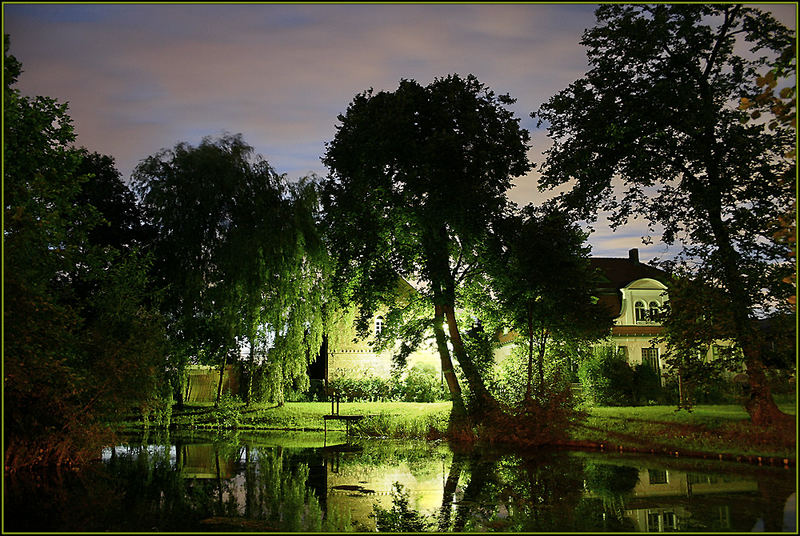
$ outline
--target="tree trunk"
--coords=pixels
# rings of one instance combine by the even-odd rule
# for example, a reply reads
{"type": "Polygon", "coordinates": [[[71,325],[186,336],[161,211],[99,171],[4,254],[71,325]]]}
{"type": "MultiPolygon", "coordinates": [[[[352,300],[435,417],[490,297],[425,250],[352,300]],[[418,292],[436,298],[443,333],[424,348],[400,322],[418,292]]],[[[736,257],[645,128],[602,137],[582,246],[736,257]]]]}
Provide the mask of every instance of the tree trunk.
{"type": "Polygon", "coordinates": [[[178,374],[177,399],[177,407],[180,411],[184,409],[187,396],[186,390],[187,386],[187,375],[184,368],[184,370],[179,370],[178,374]]]}
{"type": "Polygon", "coordinates": [[[525,394],[523,400],[526,402],[530,400],[532,395],[533,356],[533,349],[534,345],[533,338],[533,327],[532,310],[529,306],[527,315],[528,325],[528,332],[529,342],[527,366],[527,380],[525,394]]]}
{"type": "Polygon", "coordinates": [[[749,395],[745,406],[753,423],[762,426],[793,422],[792,417],[780,411],[775,403],[765,376],[760,347],[754,329],[753,320],[750,316],[753,304],[745,289],[739,269],[739,256],[733,245],[729,230],[722,218],[722,198],[719,186],[723,179],[719,164],[722,159],[718,151],[726,152],[730,148],[714,146],[716,121],[714,96],[707,78],[714,65],[716,54],[725,39],[733,21],[738,14],[741,6],[736,6],[726,17],[715,46],[699,85],[707,118],[697,140],[704,153],[704,165],[709,180],[703,183],[691,176],[686,178],[691,202],[699,212],[707,214],[714,242],[719,251],[724,285],[730,297],[735,329],[744,354],[749,386],[749,395]]]}
{"type": "Polygon", "coordinates": [[[548,333],[546,329],[542,329],[540,342],[539,346],[538,361],[538,372],[539,380],[538,393],[541,399],[544,393],[544,359],[546,350],[546,346],[548,337],[548,333]]]}
{"type": "Polygon", "coordinates": [[[764,426],[794,422],[793,418],[780,410],[774,401],[764,370],[764,366],[761,357],[761,347],[754,322],[750,315],[752,304],[744,289],[737,267],[737,255],[731,243],[729,233],[717,209],[710,212],[710,221],[716,244],[720,251],[726,288],[730,297],[733,311],[733,318],[738,340],[742,348],[749,387],[748,397],[745,403],[745,408],[754,424],[764,426]]]}
{"type": "Polygon", "coordinates": [[[448,386],[453,402],[453,413],[457,418],[461,418],[467,415],[460,386],[454,370],[450,354],[443,329],[444,315],[442,306],[435,305],[434,323],[433,327],[436,339],[436,342],[441,361],[442,371],[448,386]]]}
{"type": "Polygon", "coordinates": [[[479,420],[486,416],[486,414],[499,409],[496,401],[487,390],[481,377],[479,372],[465,350],[457,325],[453,305],[449,304],[442,307],[448,324],[450,339],[453,346],[454,353],[460,364],[475,399],[469,412],[479,420]]]}
{"type": "Polygon", "coordinates": [[[219,378],[216,398],[215,403],[215,408],[219,407],[223,385],[223,381],[224,371],[227,364],[227,359],[228,353],[226,349],[223,354],[222,362],[220,368],[219,378]]]}
{"type": "Polygon", "coordinates": [[[255,337],[251,330],[247,337],[248,342],[250,347],[250,351],[248,367],[248,382],[246,398],[246,406],[250,407],[252,399],[253,380],[255,369],[255,346],[254,341],[255,337]]]}

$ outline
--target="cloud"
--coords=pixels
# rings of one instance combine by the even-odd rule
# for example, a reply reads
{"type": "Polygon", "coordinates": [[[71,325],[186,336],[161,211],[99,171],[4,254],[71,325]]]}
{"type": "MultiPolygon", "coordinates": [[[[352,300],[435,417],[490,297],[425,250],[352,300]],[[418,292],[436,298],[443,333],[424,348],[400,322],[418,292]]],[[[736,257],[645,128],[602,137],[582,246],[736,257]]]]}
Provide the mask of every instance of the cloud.
{"type": "MultiPolygon", "coordinates": [[[[586,55],[579,41],[584,30],[594,25],[593,4],[463,5],[284,5],[278,4],[218,5],[52,4],[44,5],[4,4],[4,30],[11,35],[11,52],[24,64],[19,86],[24,93],[51,96],[69,103],[81,145],[113,157],[126,178],[140,159],[183,140],[195,144],[206,134],[239,133],[280,172],[295,178],[312,172],[326,174],[319,158],[335,133],[337,118],[356,94],[367,89],[394,90],[401,78],[413,78],[424,84],[451,73],[473,74],[497,93],[510,93],[518,102],[511,107],[532,135],[531,160],[539,165],[550,142],[529,114],[586,71],[586,55]]],[[[558,192],[537,191],[538,169],[517,180],[509,196],[519,203],[540,202],[558,192]]],[[[629,248],[639,231],[630,236],[614,235],[600,226],[591,239],[598,253],[629,248]]],[[[771,6],[783,21],[794,26],[794,6],[771,6]]]]}
{"type": "MultiPolygon", "coordinates": [[[[258,149],[282,152],[264,155],[281,167],[284,152],[293,144],[319,148],[333,136],[336,119],[357,92],[370,88],[392,90],[403,77],[427,83],[437,76],[472,73],[500,94],[508,92],[519,99],[516,110],[526,123],[528,113],[557,89],[579,75],[586,64],[576,38],[591,21],[592,6],[445,6],[441,5],[305,6],[265,5],[233,6],[203,5],[183,6],[127,5],[105,6],[5,6],[13,51],[26,67],[19,87],[31,94],[45,94],[69,101],[82,144],[116,155],[124,174],[156,145],[168,146],[201,129],[250,133],[248,140],[258,149]]],[[[318,154],[308,155],[303,166],[294,151],[292,168],[322,170],[318,154]]]]}

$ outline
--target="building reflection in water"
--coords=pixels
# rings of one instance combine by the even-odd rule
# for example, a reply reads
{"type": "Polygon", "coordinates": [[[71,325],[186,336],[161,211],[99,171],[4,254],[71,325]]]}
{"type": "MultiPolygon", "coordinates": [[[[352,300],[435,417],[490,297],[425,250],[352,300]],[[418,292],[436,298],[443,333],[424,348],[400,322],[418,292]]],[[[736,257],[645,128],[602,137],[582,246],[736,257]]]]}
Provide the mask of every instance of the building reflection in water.
{"type": "Polygon", "coordinates": [[[306,504],[313,499],[322,519],[344,514],[355,528],[375,530],[374,506],[391,509],[395,482],[408,492],[409,508],[427,517],[441,531],[494,529],[523,531],[547,528],[582,532],[595,523],[597,529],[643,532],[768,530],[779,531],[794,528],[794,490],[791,478],[759,477],[758,470],[712,473],[680,466],[646,467],[652,459],[612,460],[602,455],[544,454],[537,460],[498,456],[487,460],[479,456],[454,454],[447,445],[374,442],[293,449],[270,445],[202,443],[177,443],[171,446],[117,447],[104,453],[104,458],[155,449],[168,459],[190,488],[205,480],[213,489],[222,511],[248,519],[266,519],[285,503],[274,504],[272,494],[275,486],[304,490],[306,504]]]}

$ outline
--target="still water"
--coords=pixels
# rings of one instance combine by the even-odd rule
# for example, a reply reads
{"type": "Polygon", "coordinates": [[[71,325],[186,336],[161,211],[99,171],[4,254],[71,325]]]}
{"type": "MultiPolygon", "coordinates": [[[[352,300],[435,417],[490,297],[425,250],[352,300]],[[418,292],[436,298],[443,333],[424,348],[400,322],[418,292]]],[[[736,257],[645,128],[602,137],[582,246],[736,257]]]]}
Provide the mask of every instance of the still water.
{"type": "Polygon", "coordinates": [[[240,434],[224,436],[176,434],[127,438],[123,444],[103,450],[101,461],[83,470],[6,476],[4,499],[5,530],[45,532],[121,532],[342,531],[391,530],[545,532],[681,532],[795,531],[795,469],[636,455],[546,450],[521,452],[480,449],[458,450],[443,443],[379,440],[344,441],[344,437],[329,433],[324,443],[319,433],[240,434]]]}

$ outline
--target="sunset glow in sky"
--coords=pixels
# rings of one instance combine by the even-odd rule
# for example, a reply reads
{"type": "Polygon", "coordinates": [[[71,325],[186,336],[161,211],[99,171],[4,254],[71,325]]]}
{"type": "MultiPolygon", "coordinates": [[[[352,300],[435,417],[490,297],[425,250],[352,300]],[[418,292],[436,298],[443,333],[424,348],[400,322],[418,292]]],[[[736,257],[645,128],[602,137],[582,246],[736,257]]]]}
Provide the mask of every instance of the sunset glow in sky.
{"type": "MultiPolygon", "coordinates": [[[[324,177],[326,170],[319,160],[334,134],[337,118],[356,94],[367,89],[395,90],[401,78],[412,78],[425,85],[442,75],[471,73],[497,93],[508,93],[518,100],[513,109],[532,135],[531,161],[538,164],[550,142],[528,114],[586,72],[585,49],[578,43],[584,30],[594,25],[594,5],[574,4],[484,5],[296,5],[264,4],[236,5],[134,5],[4,4],[4,31],[11,36],[11,53],[21,61],[24,71],[17,86],[26,95],[46,95],[68,103],[80,146],[114,157],[125,180],[141,159],[184,140],[195,145],[203,136],[237,132],[280,173],[296,178],[313,173],[324,177]]],[[[632,225],[613,233],[601,222],[589,239],[595,256],[627,256],[628,248],[639,247],[642,261],[666,254],[662,244],[642,245],[643,226],[632,225]]],[[[535,172],[517,180],[509,196],[520,205],[539,199],[535,172]]],[[[759,5],[791,28],[795,27],[795,3],[759,5]]]]}

